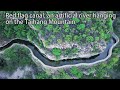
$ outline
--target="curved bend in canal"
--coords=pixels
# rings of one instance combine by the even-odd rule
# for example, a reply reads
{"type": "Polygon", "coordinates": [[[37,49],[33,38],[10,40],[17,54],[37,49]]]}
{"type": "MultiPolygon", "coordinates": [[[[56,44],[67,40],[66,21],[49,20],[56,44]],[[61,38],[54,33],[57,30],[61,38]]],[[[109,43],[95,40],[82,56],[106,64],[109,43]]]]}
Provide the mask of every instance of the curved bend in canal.
{"type": "Polygon", "coordinates": [[[9,42],[9,43],[2,47],[0,47],[0,51],[10,47],[11,46],[16,43],[26,45],[28,47],[32,54],[32,56],[38,59],[40,63],[44,64],[45,66],[49,66],[54,68],[55,66],[55,68],[59,67],[57,68],[71,66],[86,65],[91,65],[107,60],[109,57],[110,59],[110,57],[112,53],[112,49],[116,46],[119,41],[119,39],[113,32],[112,38],[108,44],[105,50],[103,50],[105,51],[97,55],[93,56],[89,58],[78,58],[70,60],[53,61],[50,60],[42,54],[36,46],[28,41],[23,40],[19,39],[15,39],[9,42]]]}

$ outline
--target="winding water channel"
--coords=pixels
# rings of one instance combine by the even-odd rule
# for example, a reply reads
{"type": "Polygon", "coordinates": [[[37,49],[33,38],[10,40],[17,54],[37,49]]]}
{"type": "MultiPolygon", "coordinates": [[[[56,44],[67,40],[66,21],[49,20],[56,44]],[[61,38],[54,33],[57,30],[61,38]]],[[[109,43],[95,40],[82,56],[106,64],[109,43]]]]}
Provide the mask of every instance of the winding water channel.
{"type": "Polygon", "coordinates": [[[73,65],[83,63],[88,64],[92,63],[90,64],[97,62],[99,62],[103,60],[105,61],[106,60],[111,56],[113,47],[116,46],[116,45],[119,41],[119,39],[114,33],[113,36],[109,43],[108,44],[105,50],[103,50],[105,51],[97,55],[93,56],[89,58],[78,58],[69,60],[65,60],[55,61],[50,60],[42,54],[36,46],[28,41],[23,40],[19,39],[15,39],[9,42],[9,43],[2,47],[0,47],[0,51],[2,51],[16,43],[25,45],[32,51],[33,55],[39,59],[40,61],[41,59],[41,62],[48,66],[54,67],[58,67],[68,65],[73,65]]]}

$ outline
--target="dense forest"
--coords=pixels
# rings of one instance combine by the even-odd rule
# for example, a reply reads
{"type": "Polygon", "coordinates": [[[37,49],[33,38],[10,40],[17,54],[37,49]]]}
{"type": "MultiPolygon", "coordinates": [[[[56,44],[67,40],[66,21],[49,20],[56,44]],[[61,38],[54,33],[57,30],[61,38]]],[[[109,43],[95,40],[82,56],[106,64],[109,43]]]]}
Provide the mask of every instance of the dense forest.
{"type": "MultiPolygon", "coordinates": [[[[110,39],[113,31],[112,24],[112,18],[108,18],[105,20],[101,18],[79,18],[73,17],[75,18],[63,18],[67,20],[72,20],[76,22],[76,24],[59,24],[61,25],[54,24],[50,24],[46,25],[36,24],[32,25],[34,28],[39,34],[39,38],[43,38],[40,40],[42,40],[44,47],[48,49],[48,51],[53,52],[51,53],[57,57],[57,58],[61,56],[70,56],[68,57],[76,56],[77,58],[77,53],[84,52],[88,53],[95,52],[100,52],[100,49],[98,47],[98,43],[101,43],[102,41],[103,40],[107,42],[107,44],[110,39]],[[88,47],[88,50],[84,51],[84,50],[78,48],[84,48],[84,47],[88,47]],[[92,51],[89,51],[89,47],[94,48],[92,51]],[[83,47],[79,47],[79,46],[83,46],[83,47]],[[73,53],[70,53],[71,52],[73,53]]],[[[77,12],[79,15],[81,13],[88,14],[95,13],[99,13],[101,12],[89,11],[79,11],[81,12],[77,12]]],[[[66,13],[71,13],[69,12],[64,12],[60,11],[62,12],[46,12],[52,14],[54,14],[53,15],[57,13],[61,14],[66,13]]],[[[53,17],[52,18],[52,19],[57,20],[57,18],[53,17]]],[[[111,12],[106,12],[109,13],[113,13],[111,12]]],[[[75,12],[72,13],[76,13],[76,12],[75,12]]]]}
{"type": "MultiPolygon", "coordinates": [[[[0,38],[4,40],[14,39],[15,38],[26,39],[37,45],[46,52],[50,54],[50,55],[54,55],[58,60],[61,56],[67,57],[66,56],[70,57],[74,56],[78,57],[78,54],[81,52],[91,53],[94,52],[101,52],[100,48],[98,48],[100,42],[101,44],[103,39],[104,41],[105,39],[106,43],[110,40],[111,36],[112,31],[113,32],[112,24],[112,20],[113,19],[109,18],[105,20],[100,18],[70,18],[72,20],[76,22],[76,24],[66,24],[54,25],[50,24],[46,25],[40,24],[35,25],[34,23],[33,27],[37,30],[34,30],[27,25],[25,24],[8,24],[6,25],[5,21],[6,19],[5,14],[8,13],[12,13],[10,14],[17,13],[21,13],[25,14],[25,13],[29,14],[30,13],[34,13],[38,14],[43,13],[47,14],[47,13],[51,14],[66,13],[71,13],[69,12],[50,11],[44,12],[46,11],[40,12],[34,11],[36,12],[30,11],[1,11],[0,18],[0,38]],[[88,49],[86,51],[82,50],[83,47],[88,47],[88,49]],[[90,48],[90,47],[94,49],[92,51],[90,48]],[[80,48],[81,45],[81,49],[78,48],[80,48]],[[43,39],[40,39],[41,38],[43,39]],[[74,44],[76,45],[73,45],[74,44]]],[[[87,14],[88,13],[95,13],[95,11],[79,11],[78,14],[81,13],[87,14]]],[[[53,17],[52,19],[56,20],[57,19],[53,17]]],[[[63,19],[69,19],[68,17],[63,19]]],[[[111,12],[106,12],[109,13],[113,13],[111,12]]],[[[98,11],[97,13],[99,13],[98,11]]],[[[103,46],[105,46],[104,44],[103,46]]]]}

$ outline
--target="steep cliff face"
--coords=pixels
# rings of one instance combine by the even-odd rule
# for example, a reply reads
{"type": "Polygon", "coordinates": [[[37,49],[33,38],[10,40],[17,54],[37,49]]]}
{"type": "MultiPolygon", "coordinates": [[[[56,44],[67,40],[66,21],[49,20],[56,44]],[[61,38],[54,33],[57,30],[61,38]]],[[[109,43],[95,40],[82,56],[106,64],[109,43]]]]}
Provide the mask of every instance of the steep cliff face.
{"type": "MultiPolygon", "coordinates": [[[[112,23],[112,19],[115,19],[116,16],[114,15],[112,11],[4,11],[6,12],[2,11],[0,13],[0,46],[2,46],[12,39],[17,38],[28,40],[38,46],[38,47],[43,54],[47,57],[52,60],[58,60],[75,58],[84,57],[89,57],[96,54],[103,52],[105,48],[111,37],[111,35],[113,31],[112,23]],[[27,24],[18,24],[20,25],[12,24],[6,25],[5,22],[6,18],[5,17],[5,13],[9,13],[11,14],[15,13],[28,14],[32,14],[31,19],[28,18],[27,24]]],[[[26,22],[26,21],[27,20],[23,21],[26,22]]],[[[16,18],[19,19],[21,18],[16,18]]]]}
{"type": "MultiPolygon", "coordinates": [[[[113,26],[115,34],[119,37],[120,40],[120,11],[117,11],[113,13],[116,13],[117,17],[113,22],[113,26]]],[[[117,47],[120,48],[120,41],[119,44],[118,43],[117,47]]],[[[118,50],[119,50],[119,49],[118,48],[118,50]]],[[[119,54],[119,56],[120,56],[120,55],[119,54]]]]}
{"type": "MultiPolygon", "coordinates": [[[[103,52],[106,47],[107,44],[111,37],[111,35],[113,31],[112,23],[112,19],[113,19],[117,17],[110,11],[62,11],[55,11],[51,12],[39,12],[48,14],[49,13],[52,17],[47,18],[46,20],[48,21],[52,19],[57,22],[55,24],[54,22],[51,24],[42,24],[44,25],[38,24],[30,24],[30,27],[35,30],[38,34],[39,39],[42,41],[43,45],[47,50],[51,52],[52,53],[46,53],[46,56],[53,60],[57,59],[61,60],[63,59],[83,57],[87,57],[86,58],[99,53],[103,52]],[[67,23],[59,22],[63,20],[67,20],[67,23]],[[70,23],[73,22],[75,23],[70,23]]],[[[39,20],[41,20],[40,18],[39,20]]]]}

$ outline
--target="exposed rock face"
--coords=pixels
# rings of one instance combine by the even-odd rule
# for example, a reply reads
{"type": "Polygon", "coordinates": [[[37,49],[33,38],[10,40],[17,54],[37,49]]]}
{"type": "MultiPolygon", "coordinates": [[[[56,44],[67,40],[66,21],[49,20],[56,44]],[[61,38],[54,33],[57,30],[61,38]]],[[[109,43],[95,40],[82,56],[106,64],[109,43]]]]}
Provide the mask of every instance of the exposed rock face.
{"type": "MultiPolygon", "coordinates": [[[[65,14],[63,13],[73,14],[73,15],[77,13],[77,15],[81,15],[80,14],[84,17],[88,17],[86,18],[80,18],[76,17],[72,18],[72,19],[76,21],[76,23],[75,25],[71,24],[49,25],[44,25],[39,28],[33,25],[30,25],[30,27],[36,31],[39,31],[38,36],[40,41],[41,40],[43,44],[43,45],[46,49],[46,51],[42,52],[44,54],[52,60],[56,60],[56,56],[51,53],[49,53],[50,50],[50,52],[55,48],[60,49],[62,52],[60,56],[59,57],[60,60],[65,59],[82,57],[86,58],[97,54],[102,52],[105,50],[107,43],[109,40],[111,36],[112,31],[112,21],[113,15],[111,11],[83,11],[65,11],[67,12],[63,11],[65,12],[57,12],[57,14],[65,14]],[[68,54],[64,53],[67,52],[67,49],[71,49],[71,53],[66,53],[68,54]],[[90,17],[89,17],[85,16],[88,15],[88,14],[92,16],[90,17]],[[73,49],[77,50],[75,51],[75,53],[73,49]],[[93,14],[94,12],[94,16],[93,14]]],[[[71,18],[65,18],[63,18],[68,20],[70,19],[71,21],[71,18]]],[[[56,14],[55,12],[54,14],[56,14]]]]}

